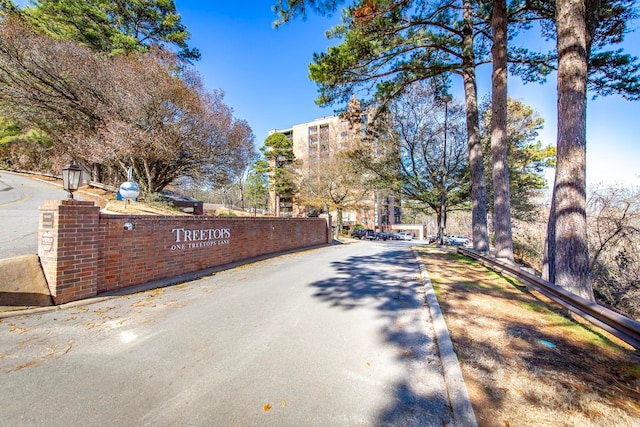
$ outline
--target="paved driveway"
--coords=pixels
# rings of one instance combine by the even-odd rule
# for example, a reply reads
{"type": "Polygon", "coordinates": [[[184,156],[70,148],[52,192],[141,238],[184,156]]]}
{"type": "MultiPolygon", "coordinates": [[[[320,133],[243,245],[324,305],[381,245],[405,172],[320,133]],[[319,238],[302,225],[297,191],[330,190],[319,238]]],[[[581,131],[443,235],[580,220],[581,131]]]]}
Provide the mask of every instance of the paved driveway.
{"type": "Polygon", "coordinates": [[[38,231],[39,207],[45,200],[54,199],[65,199],[68,195],[61,187],[25,176],[4,171],[0,171],[0,259],[17,256],[37,253],[37,235],[38,231]]]}
{"type": "Polygon", "coordinates": [[[2,389],[0,424],[63,426],[111,425],[304,426],[400,425],[441,426],[451,422],[450,409],[417,268],[407,245],[402,242],[363,242],[329,247],[280,257],[231,270],[181,285],[33,315],[2,319],[0,323],[0,382],[2,389]]]}

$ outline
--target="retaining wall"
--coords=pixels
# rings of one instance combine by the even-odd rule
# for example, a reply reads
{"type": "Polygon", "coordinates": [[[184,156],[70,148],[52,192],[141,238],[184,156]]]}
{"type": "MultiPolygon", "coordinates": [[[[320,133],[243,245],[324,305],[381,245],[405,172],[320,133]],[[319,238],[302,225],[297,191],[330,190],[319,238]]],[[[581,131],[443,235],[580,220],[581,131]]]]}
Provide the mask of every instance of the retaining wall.
{"type": "Polygon", "coordinates": [[[40,208],[39,245],[38,253],[53,300],[57,304],[95,296],[100,293],[246,260],[256,257],[331,243],[331,226],[327,218],[274,218],[240,217],[113,215],[100,213],[99,207],[92,203],[67,199],[63,200],[47,201],[40,208]]]}

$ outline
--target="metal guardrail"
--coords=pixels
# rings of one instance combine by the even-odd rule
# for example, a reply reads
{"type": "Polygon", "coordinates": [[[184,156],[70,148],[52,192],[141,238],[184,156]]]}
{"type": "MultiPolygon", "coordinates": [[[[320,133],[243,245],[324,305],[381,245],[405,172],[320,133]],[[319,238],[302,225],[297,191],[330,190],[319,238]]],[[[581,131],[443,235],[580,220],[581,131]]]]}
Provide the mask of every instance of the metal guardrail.
{"type": "Polygon", "coordinates": [[[459,253],[477,260],[484,265],[501,273],[506,274],[518,280],[527,286],[541,293],[552,300],[622,340],[636,349],[640,351],[640,322],[622,315],[614,311],[571,293],[564,289],[523,270],[517,266],[509,264],[470,249],[458,248],[459,253]]]}

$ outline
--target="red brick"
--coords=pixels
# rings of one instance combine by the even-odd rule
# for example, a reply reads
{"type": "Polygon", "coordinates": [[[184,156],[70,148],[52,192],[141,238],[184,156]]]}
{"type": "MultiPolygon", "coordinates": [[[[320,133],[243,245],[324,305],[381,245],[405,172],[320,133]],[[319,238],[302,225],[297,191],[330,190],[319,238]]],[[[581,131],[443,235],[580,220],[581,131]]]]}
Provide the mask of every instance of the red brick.
{"type": "Polygon", "coordinates": [[[238,218],[187,217],[181,216],[121,216],[100,214],[98,207],[89,202],[65,201],[47,201],[39,210],[54,213],[54,230],[46,230],[54,234],[54,247],[48,252],[39,247],[40,259],[56,303],[93,296],[97,293],[243,260],[256,256],[328,243],[327,222],[323,219],[238,218]],[[217,229],[230,228],[229,244],[223,245],[212,244],[198,238],[209,236],[207,231],[202,236],[199,230],[217,229]],[[188,241],[185,234],[181,235],[181,242],[176,242],[176,233],[171,229],[182,229],[191,230],[192,241],[188,241]],[[123,231],[123,224],[130,221],[136,227],[131,231],[123,231]],[[184,245],[185,249],[176,249],[175,245],[184,245]]]}

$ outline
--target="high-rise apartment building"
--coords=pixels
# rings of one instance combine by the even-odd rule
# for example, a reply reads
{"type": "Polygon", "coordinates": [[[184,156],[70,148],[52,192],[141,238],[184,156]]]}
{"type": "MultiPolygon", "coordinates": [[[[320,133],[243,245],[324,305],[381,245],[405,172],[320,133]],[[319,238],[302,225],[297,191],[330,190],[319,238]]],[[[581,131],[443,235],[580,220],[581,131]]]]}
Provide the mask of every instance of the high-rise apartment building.
{"type": "MultiPolygon", "coordinates": [[[[367,114],[360,116],[361,123],[356,126],[351,125],[349,121],[335,115],[319,118],[312,121],[295,125],[290,128],[269,131],[269,135],[277,132],[285,135],[291,141],[297,167],[302,176],[312,176],[328,164],[331,158],[341,151],[351,148],[358,143],[363,128],[367,123],[367,114]]],[[[370,191],[357,208],[342,212],[344,228],[349,228],[361,223],[366,228],[381,230],[388,230],[391,225],[400,223],[401,215],[398,199],[390,194],[370,191]]],[[[296,201],[297,197],[287,198],[278,198],[272,191],[270,199],[280,216],[304,216],[316,214],[314,210],[296,201]]],[[[330,212],[335,224],[336,212],[330,212]]]]}

